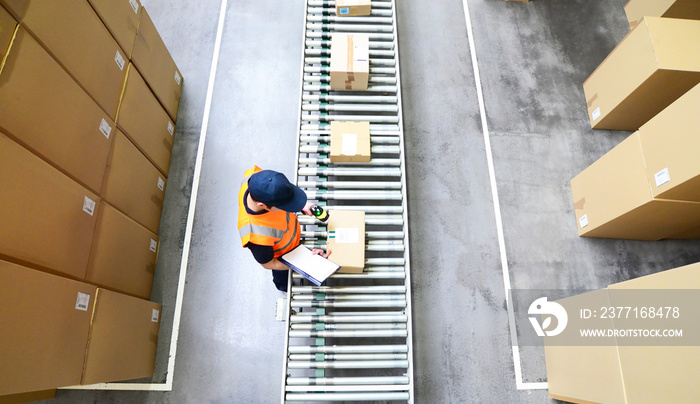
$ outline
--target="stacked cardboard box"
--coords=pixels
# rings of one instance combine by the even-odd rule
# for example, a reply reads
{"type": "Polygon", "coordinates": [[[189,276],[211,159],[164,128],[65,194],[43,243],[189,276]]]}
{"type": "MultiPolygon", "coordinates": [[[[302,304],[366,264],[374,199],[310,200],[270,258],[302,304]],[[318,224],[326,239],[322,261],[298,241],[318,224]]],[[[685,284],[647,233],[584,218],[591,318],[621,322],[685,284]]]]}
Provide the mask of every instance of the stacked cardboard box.
{"type": "MultiPolygon", "coordinates": [[[[25,313],[23,322],[3,318],[0,339],[17,357],[4,357],[0,367],[0,396],[26,393],[83,383],[93,383],[148,377],[152,374],[161,306],[149,301],[158,249],[158,231],[183,79],[148,15],[137,0],[67,0],[63,2],[0,0],[0,103],[0,176],[3,180],[0,206],[2,213],[0,240],[0,277],[14,271],[35,280],[12,276],[0,280],[0,285],[19,290],[32,290],[30,283],[53,284],[58,292],[66,288],[89,288],[89,302],[78,301],[88,320],[83,337],[72,334],[82,329],[67,321],[71,318],[57,302],[41,301],[39,305],[55,311],[38,315],[25,313]],[[52,317],[51,328],[46,333],[33,321],[52,317]],[[55,340],[50,352],[39,346],[41,337],[55,340]],[[65,361],[66,367],[59,368],[46,361],[65,361]],[[16,335],[26,340],[17,346],[16,335]],[[68,369],[73,363],[80,374],[68,369]],[[61,342],[70,338],[69,346],[61,342]]],[[[3,291],[0,297],[5,314],[22,315],[23,306],[37,305],[13,299],[3,291]]],[[[0,398],[5,401],[22,399],[18,396],[0,398]]]]}
{"type": "Polygon", "coordinates": [[[128,59],[131,59],[135,40],[138,31],[141,7],[139,0],[89,0],[90,4],[93,8],[106,27],[120,46],[128,59]]]}
{"type": "Polygon", "coordinates": [[[147,159],[126,136],[117,129],[112,150],[109,159],[105,177],[100,194],[104,199],[154,233],[158,232],[166,182],[163,175],[147,159]]]}
{"type": "Polygon", "coordinates": [[[644,16],[687,19],[700,19],[700,3],[696,0],[629,0],[624,8],[629,24],[632,29],[638,25],[642,21],[644,16]]]}
{"type": "Polygon", "coordinates": [[[34,266],[78,280],[84,279],[93,238],[96,216],[100,208],[101,200],[98,196],[67,177],[38,157],[0,133],[0,176],[3,180],[3,189],[0,195],[0,211],[2,227],[0,234],[0,256],[34,266]]]}
{"type": "Polygon", "coordinates": [[[49,389],[47,390],[37,391],[33,392],[12,394],[3,396],[0,396],[0,404],[22,404],[44,400],[54,399],[56,394],[56,389],[49,389]]]}
{"type": "Polygon", "coordinates": [[[145,299],[150,297],[157,256],[159,239],[157,235],[108,204],[103,202],[97,217],[94,239],[91,250],[85,280],[89,283],[145,299]]]}
{"type": "Polygon", "coordinates": [[[29,1],[20,21],[23,27],[34,36],[55,59],[96,102],[109,116],[111,120],[115,120],[121,92],[128,63],[128,58],[86,0],[63,0],[58,2],[29,1]]]}
{"type": "Polygon", "coordinates": [[[0,343],[6,348],[0,366],[0,396],[33,392],[65,386],[122,380],[152,376],[155,357],[161,306],[155,303],[114,292],[81,282],[49,274],[0,260],[0,304],[4,309],[0,313],[3,326],[0,330],[0,343]]]}
{"type": "Polygon", "coordinates": [[[26,30],[19,27],[0,75],[3,81],[0,91],[0,128],[15,140],[94,192],[99,192],[104,174],[113,134],[114,122],[79,86],[26,30]]]}
{"type": "Polygon", "coordinates": [[[700,165],[696,157],[700,151],[700,116],[694,112],[700,104],[700,85],[697,85],[620,144],[573,179],[571,183],[575,212],[580,236],[650,240],[657,240],[665,238],[696,238],[700,227],[700,165]]]}
{"type": "Polygon", "coordinates": [[[635,131],[645,123],[686,92],[700,82],[700,30],[700,21],[652,17],[644,17],[643,21],[636,26],[619,44],[583,84],[591,126],[596,129],[628,130],[635,131]]]}
{"type": "Polygon", "coordinates": [[[183,80],[182,76],[145,8],[141,7],[139,26],[133,49],[131,61],[136,66],[143,77],[172,120],[176,121],[183,80]]]}
{"type": "MultiPolygon", "coordinates": [[[[549,338],[545,336],[545,354],[549,394],[551,398],[576,403],[624,403],[694,402],[700,394],[700,386],[697,382],[696,374],[697,364],[700,359],[700,346],[628,346],[615,343],[596,346],[554,346],[549,338]]],[[[629,302],[623,303],[615,302],[616,291],[627,290],[643,290],[700,289],[700,262],[682,267],[608,286],[609,288],[557,301],[565,308],[576,306],[576,301],[583,299],[590,301],[609,301],[611,306],[629,306],[629,302]]],[[[620,320],[610,319],[611,328],[620,320]]]]}
{"type": "Polygon", "coordinates": [[[116,381],[129,379],[150,377],[153,375],[160,320],[161,305],[100,288],[97,292],[86,351],[84,367],[82,373],[81,384],[92,384],[107,381],[116,381]]]}
{"type": "Polygon", "coordinates": [[[3,325],[0,329],[0,343],[3,347],[3,359],[0,363],[0,395],[30,392],[64,386],[78,385],[81,381],[92,312],[91,307],[98,288],[84,283],[44,273],[6,262],[0,261],[0,299],[1,305],[0,318],[3,325]]]}

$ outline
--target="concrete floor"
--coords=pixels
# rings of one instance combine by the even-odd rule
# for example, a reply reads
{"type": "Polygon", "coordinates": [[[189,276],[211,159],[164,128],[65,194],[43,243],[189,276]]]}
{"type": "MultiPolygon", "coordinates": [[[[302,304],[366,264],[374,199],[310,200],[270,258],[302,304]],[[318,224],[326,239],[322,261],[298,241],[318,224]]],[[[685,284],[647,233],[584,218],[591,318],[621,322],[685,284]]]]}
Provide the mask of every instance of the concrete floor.
{"type": "MultiPolygon", "coordinates": [[[[463,8],[460,0],[397,1],[406,150],[414,322],[415,403],[550,403],[546,390],[517,390],[492,194],[463,8]]],[[[534,0],[528,4],[493,0],[468,0],[483,90],[512,287],[522,289],[591,289],[700,260],[698,243],[677,241],[645,242],[578,238],[568,180],[620,142],[628,133],[590,130],[581,84],[628,31],[622,0],[534,0]]],[[[53,403],[279,403],[282,376],[284,325],[274,320],[276,292],[267,273],[256,264],[249,252],[240,248],[236,227],[238,186],[243,171],[255,164],[294,176],[295,140],[300,84],[303,9],[301,1],[261,2],[229,0],[213,97],[194,224],[172,392],[121,392],[59,391],[53,403]]],[[[185,78],[161,232],[161,247],[152,300],[163,302],[163,320],[154,383],[166,381],[170,333],[188,207],[220,5],[219,1],[143,0],[185,78]]],[[[523,382],[546,381],[542,349],[521,347],[523,382]]]]}

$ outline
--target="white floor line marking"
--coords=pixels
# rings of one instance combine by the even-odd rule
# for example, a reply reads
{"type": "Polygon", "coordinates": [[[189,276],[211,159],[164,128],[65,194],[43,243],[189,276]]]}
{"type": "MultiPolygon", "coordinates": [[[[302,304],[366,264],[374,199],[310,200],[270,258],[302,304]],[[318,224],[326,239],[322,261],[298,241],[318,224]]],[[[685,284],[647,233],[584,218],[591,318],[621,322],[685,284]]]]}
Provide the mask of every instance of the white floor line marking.
{"type": "Polygon", "coordinates": [[[462,0],[465,17],[468,39],[475,78],[477,95],[485,145],[488,168],[493,200],[502,271],[507,307],[515,373],[517,390],[542,389],[547,389],[547,383],[524,383],[523,380],[514,311],[509,297],[511,289],[510,277],[503,230],[500,205],[495,175],[489,131],[486,116],[481,82],[473,37],[473,32],[467,0],[462,0]]]}
{"type": "Polygon", "coordinates": [[[166,383],[131,384],[127,383],[104,383],[86,386],[79,386],[68,387],[64,389],[89,390],[172,391],[174,374],[174,370],[183,300],[185,284],[194,218],[204,149],[208,127],[212,97],[216,75],[227,5],[227,0],[222,0],[220,11],[216,39],[212,59],[205,105],[195,166],[183,248],[174,314],[173,330],[171,336],[166,383]]]}

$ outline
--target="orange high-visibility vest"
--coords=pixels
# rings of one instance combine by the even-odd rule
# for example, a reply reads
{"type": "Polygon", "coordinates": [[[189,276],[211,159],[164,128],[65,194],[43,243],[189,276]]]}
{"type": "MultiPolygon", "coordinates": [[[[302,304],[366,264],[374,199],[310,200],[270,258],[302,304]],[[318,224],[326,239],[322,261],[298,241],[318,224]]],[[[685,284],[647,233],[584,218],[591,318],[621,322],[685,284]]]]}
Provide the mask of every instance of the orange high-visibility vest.
{"type": "Polygon", "coordinates": [[[290,251],[299,245],[300,241],[300,227],[296,214],[281,210],[257,215],[251,215],[246,211],[244,198],[245,194],[248,189],[248,180],[252,174],[263,171],[260,167],[254,166],[254,168],[246,171],[242,181],[238,196],[239,205],[238,226],[242,244],[245,247],[248,242],[265,246],[272,246],[274,251],[274,257],[276,258],[290,251]]]}

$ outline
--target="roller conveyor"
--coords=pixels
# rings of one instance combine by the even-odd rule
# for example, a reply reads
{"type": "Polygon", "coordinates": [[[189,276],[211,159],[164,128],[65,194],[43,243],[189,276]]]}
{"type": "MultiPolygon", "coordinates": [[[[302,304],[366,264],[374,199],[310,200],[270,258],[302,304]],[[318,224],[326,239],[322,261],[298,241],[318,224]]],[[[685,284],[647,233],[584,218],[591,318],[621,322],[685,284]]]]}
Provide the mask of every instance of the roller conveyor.
{"type": "MultiPolygon", "coordinates": [[[[337,17],[333,0],[306,0],[301,59],[302,67],[297,146],[296,184],[304,189],[309,199],[330,210],[360,210],[365,212],[365,267],[361,273],[335,273],[319,287],[309,283],[296,273],[290,272],[286,317],[284,375],[281,402],[370,402],[401,401],[413,404],[413,360],[408,222],[400,79],[395,0],[373,0],[370,16],[337,17]],[[333,33],[361,33],[369,36],[369,85],[366,91],[336,91],[330,89],[330,44],[333,33]],[[369,162],[330,163],[330,123],[334,121],[364,121],[370,123],[371,158],[369,162]]],[[[309,216],[300,215],[301,242],[310,247],[325,248],[328,234],[325,224],[309,216]]]]}

